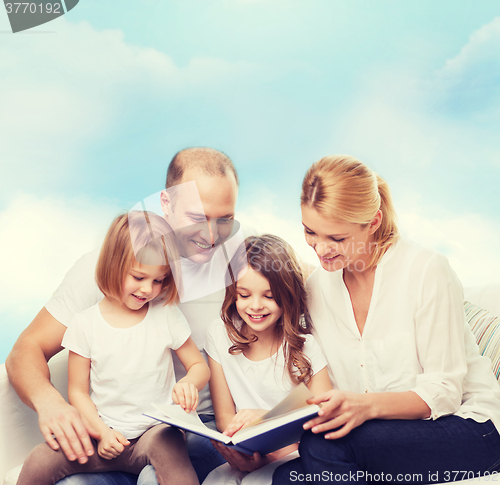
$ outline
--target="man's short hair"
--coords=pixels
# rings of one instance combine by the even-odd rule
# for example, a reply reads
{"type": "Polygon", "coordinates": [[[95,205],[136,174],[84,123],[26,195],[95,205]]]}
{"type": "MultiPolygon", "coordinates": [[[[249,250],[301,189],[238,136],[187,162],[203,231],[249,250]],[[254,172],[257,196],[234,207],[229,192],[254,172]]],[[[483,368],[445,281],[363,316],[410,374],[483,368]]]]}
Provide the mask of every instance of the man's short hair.
{"type": "Polygon", "coordinates": [[[215,149],[206,147],[193,147],[182,150],[175,154],[170,163],[167,170],[166,188],[172,187],[180,183],[185,170],[192,168],[197,168],[204,174],[210,176],[220,176],[225,177],[231,172],[234,176],[238,187],[239,181],[237,173],[233,163],[229,157],[224,153],[215,149]]]}

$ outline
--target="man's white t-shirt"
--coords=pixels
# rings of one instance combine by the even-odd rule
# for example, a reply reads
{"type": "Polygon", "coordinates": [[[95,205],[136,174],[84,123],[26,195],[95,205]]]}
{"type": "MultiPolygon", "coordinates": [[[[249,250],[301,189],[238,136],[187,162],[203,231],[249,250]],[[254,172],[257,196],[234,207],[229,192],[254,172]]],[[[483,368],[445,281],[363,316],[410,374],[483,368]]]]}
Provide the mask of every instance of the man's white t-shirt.
{"type": "Polygon", "coordinates": [[[444,256],[434,251],[423,248],[404,239],[400,239],[388,249],[376,267],[374,285],[368,314],[362,336],[358,330],[349,293],[344,283],[342,271],[328,272],[319,266],[307,280],[308,306],[313,325],[313,332],[321,346],[328,362],[330,377],[334,388],[357,392],[392,392],[413,391],[423,399],[431,410],[431,419],[452,414],[482,422],[490,419],[500,431],[500,387],[492,372],[490,359],[480,356],[473,334],[465,319],[461,284],[444,256]]]}
{"type": "MultiPolygon", "coordinates": [[[[207,333],[205,349],[208,355],[222,366],[225,378],[234,401],[237,412],[242,409],[271,409],[284,399],[296,385],[290,378],[286,365],[282,345],[273,356],[261,361],[251,361],[242,353],[231,355],[228,351],[232,343],[226,331],[223,321],[219,318],[211,324],[207,333]]],[[[312,369],[314,375],[326,366],[326,360],[319,346],[312,335],[304,335],[306,339],[303,349],[303,354],[310,360],[312,369]]]]}
{"type": "Polygon", "coordinates": [[[189,325],[177,306],[151,302],[147,314],[141,322],[129,328],[116,328],[108,324],[103,317],[97,304],[79,314],[75,315],[63,338],[62,346],[86,358],[91,359],[90,378],[91,398],[105,424],[121,433],[128,439],[137,438],[158,421],[141,414],[151,408],[152,403],[172,404],[172,389],[176,382],[174,372],[171,349],[176,350],[184,344],[190,335],[189,325]]]}

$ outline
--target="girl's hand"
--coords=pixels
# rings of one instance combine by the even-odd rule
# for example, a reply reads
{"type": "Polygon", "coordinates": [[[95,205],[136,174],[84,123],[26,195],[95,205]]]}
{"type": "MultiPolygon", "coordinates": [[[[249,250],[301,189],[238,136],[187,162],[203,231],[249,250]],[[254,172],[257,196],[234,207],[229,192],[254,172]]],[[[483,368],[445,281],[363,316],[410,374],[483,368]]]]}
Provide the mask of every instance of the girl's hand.
{"type": "Polygon", "coordinates": [[[262,417],[267,411],[262,409],[245,409],[238,412],[232,419],[226,427],[223,433],[224,435],[231,436],[243,427],[248,425],[254,422],[262,417]]]}
{"type": "Polygon", "coordinates": [[[304,429],[310,429],[314,433],[319,433],[333,429],[337,430],[325,435],[325,439],[337,439],[346,435],[354,428],[360,425],[367,420],[372,419],[372,406],[370,394],[362,394],[351,392],[347,392],[336,390],[332,390],[308,400],[308,403],[313,404],[323,403],[321,410],[318,412],[318,416],[304,424],[304,429]]]}
{"type": "Polygon", "coordinates": [[[181,380],[175,384],[173,390],[172,394],[172,398],[175,404],[178,404],[188,413],[195,410],[198,404],[198,390],[193,384],[186,381],[181,380]]]}
{"type": "Polygon", "coordinates": [[[105,432],[101,433],[101,437],[98,441],[98,454],[103,458],[110,460],[116,457],[123,452],[123,451],[130,443],[121,433],[110,428],[105,432]]]}
{"type": "Polygon", "coordinates": [[[250,472],[262,467],[273,461],[268,455],[261,456],[257,451],[252,456],[244,454],[229,448],[217,441],[211,440],[213,445],[226,460],[233,469],[239,470],[245,472],[250,472]]]}

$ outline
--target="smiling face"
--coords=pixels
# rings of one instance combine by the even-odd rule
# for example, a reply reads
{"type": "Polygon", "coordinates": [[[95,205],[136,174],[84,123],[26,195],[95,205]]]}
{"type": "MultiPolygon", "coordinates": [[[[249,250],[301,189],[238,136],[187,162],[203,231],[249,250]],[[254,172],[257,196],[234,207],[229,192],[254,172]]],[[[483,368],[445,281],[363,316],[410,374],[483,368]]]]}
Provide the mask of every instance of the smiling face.
{"type": "Polygon", "coordinates": [[[180,183],[195,181],[200,200],[181,190],[175,201],[171,201],[167,195],[162,195],[162,205],[166,219],[175,231],[176,238],[181,256],[186,257],[198,264],[206,263],[211,259],[216,247],[229,238],[232,232],[237,193],[237,186],[235,178],[231,173],[225,176],[212,176],[204,174],[195,168],[186,170],[180,183]]]}
{"type": "Polygon", "coordinates": [[[335,271],[345,268],[357,271],[364,271],[368,266],[373,245],[373,234],[380,225],[381,217],[380,210],[370,224],[363,225],[354,223],[345,223],[333,221],[324,217],[313,207],[302,205],[302,220],[306,241],[315,251],[323,268],[328,271],[335,271]]]}
{"type": "Polygon", "coordinates": [[[273,297],[268,280],[249,266],[245,274],[238,279],[236,288],[237,292],[236,309],[240,317],[257,336],[274,332],[274,326],[283,313],[282,309],[278,306],[273,297]]]}
{"type": "Polygon", "coordinates": [[[148,302],[154,299],[161,293],[163,280],[168,272],[167,268],[164,266],[142,265],[134,261],[129,269],[124,276],[122,286],[122,303],[131,310],[135,311],[140,309],[148,302]]]}

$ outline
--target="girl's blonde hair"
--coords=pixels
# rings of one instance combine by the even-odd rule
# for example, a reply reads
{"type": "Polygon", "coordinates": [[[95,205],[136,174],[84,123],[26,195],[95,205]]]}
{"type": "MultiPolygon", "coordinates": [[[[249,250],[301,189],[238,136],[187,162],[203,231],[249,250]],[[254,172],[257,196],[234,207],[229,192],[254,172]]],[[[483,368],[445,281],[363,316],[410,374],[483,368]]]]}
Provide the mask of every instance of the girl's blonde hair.
{"type": "Polygon", "coordinates": [[[382,214],[382,221],[380,226],[373,235],[372,254],[368,267],[372,267],[377,264],[390,245],[394,243],[399,236],[396,217],[391,194],[388,184],[383,179],[354,157],[346,155],[332,155],[323,158],[311,166],[305,176],[302,186],[301,205],[311,207],[320,213],[323,217],[343,223],[356,223],[366,227],[374,218],[379,209],[382,214]]]}
{"type": "Polygon", "coordinates": [[[171,235],[172,231],[167,222],[161,217],[154,213],[143,211],[130,211],[129,213],[118,216],[112,223],[104,240],[96,268],[95,278],[99,288],[106,297],[116,300],[121,300],[123,279],[135,260],[142,264],[146,264],[164,266],[168,272],[162,283],[162,290],[160,294],[165,300],[165,304],[175,303],[179,301],[178,292],[174,279],[172,265],[176,265],[178,261],[176,246],[171,235]]]}
{"type": "Polygon", "coordinates": [[[230,354],[234,355],[242,352],[259,339],[255,335],[245,336],[242,331],[246,325],[239,316],[236,307],[236,301],[238,297],[236,279],[248,266],[268,280],[273,297],[277,305],[282,309],[283,313],[276,325],[277,332],[276,338],[283,341],[283,350],[287,369],[293,383],[308,382],[312,376],[311,361],[303,354],[303,347],[305,340],[304,334],[310,334],[310,326],[306,308],[306,295],[303,275],[299,263],[291,246],[277,236],[269,235],[265,235],[258,237],[250,237],[245,239],[245,251],[240,251],[232,260],[229,267],[225,298],[222,307],[221,316],[232,344],[229,350],[230,354]],[[241,322],[241,327],[235,325],[234,322],[241,322]]]}

